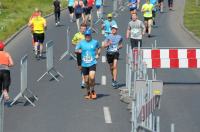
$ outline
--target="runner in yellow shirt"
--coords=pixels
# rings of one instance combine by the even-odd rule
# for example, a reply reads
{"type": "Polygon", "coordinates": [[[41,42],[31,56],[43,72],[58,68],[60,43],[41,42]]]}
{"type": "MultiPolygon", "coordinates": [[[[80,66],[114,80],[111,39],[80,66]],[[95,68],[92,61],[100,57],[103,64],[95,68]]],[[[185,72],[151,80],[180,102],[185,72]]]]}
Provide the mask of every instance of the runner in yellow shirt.
{"type": "Polygon", "coordinates": [[[148,37],[151,37],[151,33],[152,19],[153,15],[152,12],[154,7],[153,4],[151,4],[149,0],[146,0],[146,2],[147,3],[143,4],[141,11],[142,12],[143,12],[145,26],[146,28],[146,32],[148,33],[148,37]]]}
{"type": "Polygon", "coordinates": [[[35,52],[36,58],[41,57],[42,57],[43,44],[45,35],[44,32],[45,34],[45,30],[47,26],[45,18],[42,17],[42,14],[40,10],[38,16],[34,17],[36,18],[31,19],[28,25],[30,26],[28,27],[33,27],[33,36],[35,44],[34,47],[35,45],[35,52]],[[39,48],[39,54],[38,51],[38,46],[39,48]]]}
{"type": "MultiPolygon", "coordinates": [[[[85,39],[85,37],[84,33],[86,29],[87,25],[83,23],[80,25],[80,31],[76,33],[72,39],[72,45],[75,47],[81,40],[85,39]]],[[[82,71],[81,62],[82,62],[81,53],[76,53],[77,55],[77,63],[79,70],[82,71]]],[[[85,84],[84,77],[82,73],[81,71],[82,81],[81,86],[82,89],[85,88],[85,84]]]]}

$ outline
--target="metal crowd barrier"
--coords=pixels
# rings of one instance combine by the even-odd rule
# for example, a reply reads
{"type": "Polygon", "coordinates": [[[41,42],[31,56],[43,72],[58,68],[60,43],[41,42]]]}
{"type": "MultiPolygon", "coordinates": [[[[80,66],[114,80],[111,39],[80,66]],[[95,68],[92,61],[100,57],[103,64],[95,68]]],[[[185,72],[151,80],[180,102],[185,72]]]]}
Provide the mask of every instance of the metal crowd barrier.
{"type": "Polygon", "coordinates": [[[72,53],[70,51],[71,40],[69,39],[71,38],[70,35],[70,29],[68,26],[67,31],[67,46],[66,44],[67,48],[66,52],[64,52],[61,56],[59,60],[60,61],[65,57],[68,55],[69,55],[76,61],[77,60],[76,56],[72,53]]]}
{"type": "Polygon", "coordinates": [[[3,132],[4,128],[3,130],[4,122],[4,104],[3,93],[0,97],[0,132],[3,132]]]}
{"type": "Polygon", "coordinates": [[[56,81],[59,81],[55,75],[54,74],[54,73],[62,77],[63,78],[64,78],[62,74],[57,71],[56,70],[54,66],[54,62],[53,59],[54,61],[53,56],[54,58],[53,53],[54,42],[51,40],[52,41],[48,41],[46,44],[46,57],[47,57],[46,61],[47,59],[46,63],[46,67],[47,71],[37,80],[39,82],[45,75],[49,75],[53,77],[56,81]]]}
{"type": "Polygon", "coordinates": [[[131,104],[130,111],[132,113],[131,120],[132,127],[131,132],[138,132],[142,131],[153,132],[160,132],[160,119],[154,112],[160,108],[160,102],[161,96],[163,92],[163,82],[158,80],[155,79],[157,78],[153,78],[153,80],[149,80],[148,76],[147,67],[145,63],[143,63],[141,52],[140,43],[139,46],[136,50],[132,50],[130,46],[128,45],[127,44],[126,55],[126,87],[128,92],[127,96],[129,97],[129,103],[131,104]]]}
{"type": "Polygon", "coordinates": [[[27,70],[27,60],[28,56],[26,54],[23,58],[22,56],[21,63],[21,86],[20,93],[15,97],[13,101],[10,105],[12,106],[18,99],[22,97],[26,99],[34,108],[35,106],[35,104],[27,97],[26,93],[32,94],[31,95],[35,98],[33,99],[38,100],[37,96],[36,96],[31,92],[32,91],[28,89],[27,70]]]}

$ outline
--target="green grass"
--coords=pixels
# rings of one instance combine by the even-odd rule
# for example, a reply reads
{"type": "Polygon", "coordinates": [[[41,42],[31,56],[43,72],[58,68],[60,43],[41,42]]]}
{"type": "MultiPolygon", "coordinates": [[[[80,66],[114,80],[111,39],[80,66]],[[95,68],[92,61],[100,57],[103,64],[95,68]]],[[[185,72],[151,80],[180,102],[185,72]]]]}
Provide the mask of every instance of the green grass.
{"type": "MultiPolygon", "coordinates": [[[[0,0],[0,40],[5,40],[10,36],[16,32],[18,30],[24,25],[28,23],[28,20],[35,8],[38,7],[41,11],[42,9],[43,15],[45,15],[51,13],[53,10],[52,4],[53,0],[0,0]]],[[[63,7],[66,6],[66,0],[61,0],[61,3],[63,7]]]]}
{"type": "Polygon", "coordinates": [[[200,38],[200,0],[199,1],[199,6],[196,6],[196,0],[186,0],[185,10],[184,13],[185,13],[184,16],[184,24],[188,30],[189,30],[195,34],[196,36],[200,38]]]}

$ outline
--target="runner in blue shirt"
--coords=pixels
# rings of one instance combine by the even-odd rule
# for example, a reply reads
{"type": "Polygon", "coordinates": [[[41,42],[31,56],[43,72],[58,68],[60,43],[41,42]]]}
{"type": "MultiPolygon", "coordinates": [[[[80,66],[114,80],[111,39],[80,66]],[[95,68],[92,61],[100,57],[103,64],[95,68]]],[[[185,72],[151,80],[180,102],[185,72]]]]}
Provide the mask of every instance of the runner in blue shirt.
{"type": "Polygon", "coordinates": [[[122,40],[123,40],[121,36],[117,34],[118,26],[116,25],[112,25],[112,34],[109,34],[105,40],[103,46],[105,48],[107,48],[107,52],[106,55],[109,66],[110,64],[110,69],[112,77],[112,85],[114,88],[118,88],[117,77],[117,64],[119,57],[119,49],[123,48],[122,47],[122,40]]]}
{"type": "Polygon", "coordinates": [[[106,38],[110,33],[111,35],[111,26],[113,25],[117,25],[116,21],[112,19],[112,14],[111,13],[107,15],[107,20],[104,21],[102,25],[102,27],[103,33],[101,34],[105,34],[104,35],[106,38]]]}
{"type": "Polygon", "coordinates": [[[74,17],[74,7],[73,9],[74,4],[74,0],[68,0],[68,8],[70,15],[70,21],[73,22],[74,22],[73,15],[74,17]]]}
{"type": "Polygon", "coordinates": [[[95,4],[97,9],[97,17],[98,19],[102,19],[102,14],[103,10],[102,12],[103,8],[102,10],[103,6],[103,0],[95,0],[95,4]]]}
{"type": "Polygon", "coordinates": [[[94,92],[95,80],[95,76],[97,60],[95,59],[98,59],[100,54],[100,46],[98,41],[93,39],[92,38],[92,31],[89,29],[87,29],[84,34],[85,34],[85,40],[80,41],[78,45],[76,46],[75,51],[77,53],[81,53],[82,59],[82,65],[81,63],[82,68],[82,72],[85,79],[84,78],[85,82],[87,91],[87,93],[85,97],[87,99],[96,99],[97,96],[95,90],[94,92]]]}
{"type": "Polygon", "coordinates": [[[150,3],[153,4],[154,8],[153,7],[152,14],[153,16],[152,17],[153,21],[153,25],[155,25],[155,19],[157,10],[157,6],[158,6],[157,0],[150,0],[150,3]]]}
{"type": "Polygon", "coordinates": [[[136,12],[137,9],[139,9],[140,0],[129,0],[129,3],[128,4],[130,12],[136,12]]]}

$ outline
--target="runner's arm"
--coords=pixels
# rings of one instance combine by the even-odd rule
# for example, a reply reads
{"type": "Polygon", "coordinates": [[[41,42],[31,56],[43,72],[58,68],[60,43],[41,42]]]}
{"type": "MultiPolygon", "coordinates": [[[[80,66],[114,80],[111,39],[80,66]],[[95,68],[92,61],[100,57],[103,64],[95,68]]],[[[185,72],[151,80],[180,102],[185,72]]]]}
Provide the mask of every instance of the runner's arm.
{"type": "Polygon", "coordinates": [[[126,38],[128,39],[130,35],[130,30],[131,30],[130,26],[128,26],[126,34],[126,38]]]}
{"type": "Polygon", "coordinates": [[[143,36],[145,34],[146,30],[144,23],[141,21],[142,34],[143,36]]]}
{"type": "Polygon", "coordinates": [[[81,45],[82,44],[78,43],[75,48],[75,53],[82,53],[81,46],[81,45]]]}
{"type": "Polygon", "coordinates": [[[121,38],[120,42],[119,40],[118,49],[119,49],[123,48],[123,44],[122,43],[123,39],[121,38]]]}
{"type": "Polygon", "coordinates": [[[9,53],[7,53],[9,61],[8,67],[9,66],[10,67],[14,65],[13,59],[12,58],[9,53]]]}

